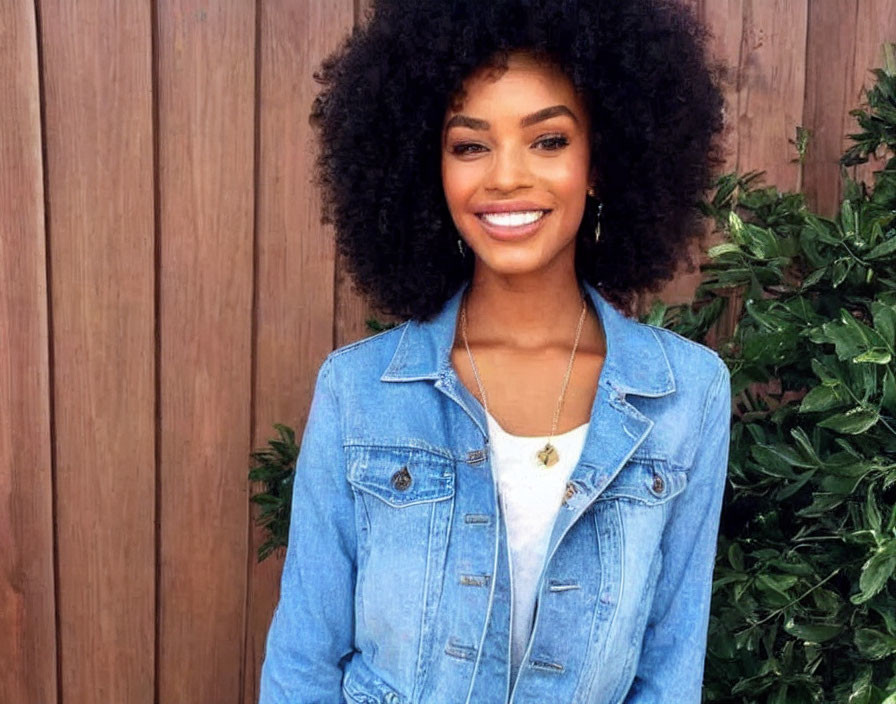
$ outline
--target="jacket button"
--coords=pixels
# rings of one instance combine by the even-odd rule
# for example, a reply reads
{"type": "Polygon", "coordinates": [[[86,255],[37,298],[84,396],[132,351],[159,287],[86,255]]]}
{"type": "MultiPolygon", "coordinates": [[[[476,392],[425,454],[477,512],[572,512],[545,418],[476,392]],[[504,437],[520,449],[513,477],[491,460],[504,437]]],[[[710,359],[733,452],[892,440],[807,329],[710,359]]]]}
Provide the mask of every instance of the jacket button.
{"type": "Polygon", "coordinates": [[[572,498],[575,494],[577,490],[575,486],[572,482],[567,482],[566,489],[564,497],[564,501],[567,501],[572,498]]]}
{"type": "Polygon", "coordinates": [[[663,492],[665,484],[663,478],[659,475],[654,473],[653,482],[653,491],[658,494],[660,494],[663,492]]]}
{"type": "Polygon", "coordinates": [[[394,488],[399,491],[405,491],[411,484],[412,480],[406,466],[392,474],[391,483],[394,488]]]}

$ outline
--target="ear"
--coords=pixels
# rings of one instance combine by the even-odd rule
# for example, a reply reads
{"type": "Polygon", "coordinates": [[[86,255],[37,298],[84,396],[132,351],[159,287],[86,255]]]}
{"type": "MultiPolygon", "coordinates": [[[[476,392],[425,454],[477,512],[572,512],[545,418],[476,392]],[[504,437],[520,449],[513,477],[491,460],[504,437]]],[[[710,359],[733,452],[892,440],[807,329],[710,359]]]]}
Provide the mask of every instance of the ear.
{"type": "Polygon", "coordinates": [[[590,188],[592,188],[599,197],[602,189],[602,185],[600,181],[599,175],[596,168],[592,168],[589,173],[588,183],[590,188]]]}

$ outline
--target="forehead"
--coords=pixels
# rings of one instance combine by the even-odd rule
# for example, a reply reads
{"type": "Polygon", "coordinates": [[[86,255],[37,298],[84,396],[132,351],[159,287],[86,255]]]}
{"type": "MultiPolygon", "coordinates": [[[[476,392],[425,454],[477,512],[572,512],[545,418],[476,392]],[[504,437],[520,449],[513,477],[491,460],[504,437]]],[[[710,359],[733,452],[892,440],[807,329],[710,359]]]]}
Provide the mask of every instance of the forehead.
{"type": "Polygon", "coordinates": [[[481,117],[505,115],[524,115],[544,107],[557,104],[565,104],[580,117],[585,115],[584,105],[572,82],[560,68],[522,52],[509,54],[506,67],[485,66],[476,70],[464,81],[461,93],[452,100],[446,112],[446,118],[461,112],[473,116],[481,117]]]}

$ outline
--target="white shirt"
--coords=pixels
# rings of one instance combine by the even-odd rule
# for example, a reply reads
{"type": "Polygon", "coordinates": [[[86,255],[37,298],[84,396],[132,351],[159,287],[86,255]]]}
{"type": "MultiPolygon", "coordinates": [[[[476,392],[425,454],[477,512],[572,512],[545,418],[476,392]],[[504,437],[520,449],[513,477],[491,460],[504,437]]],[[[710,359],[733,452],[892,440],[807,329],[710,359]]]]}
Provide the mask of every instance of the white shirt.
{"type": "Polygon", "coordinates": [[[511,622],[511,683],[515,679],[531,633],[537,587],[554,523],[565,494],[567,482],[579,458],[584,444],[588,423],[553,437],[551,441],[559,453],[558,463],[546,468],[537,463],[536,453],[548,441],[548,436],[518,436],[505,432],[492,415],[488,413],[492,467],[495,473],[506,526],[511,566],[513,600],[511,622]]]}

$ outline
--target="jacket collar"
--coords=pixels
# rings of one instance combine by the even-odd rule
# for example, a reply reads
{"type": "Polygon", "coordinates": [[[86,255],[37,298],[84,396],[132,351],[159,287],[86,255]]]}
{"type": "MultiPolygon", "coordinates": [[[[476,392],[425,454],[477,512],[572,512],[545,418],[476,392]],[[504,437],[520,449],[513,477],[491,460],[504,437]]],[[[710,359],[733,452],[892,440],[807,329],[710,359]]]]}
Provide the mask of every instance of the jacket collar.
{"type": "MultiPolygon", "coordinates": [[[[615,308],[589,283],[583,280],[582,285],[592,301],[606,335],[607,354],[600,377],[600,384],[622,395],[629,394],[652,397],[662,396],[675,391],[675,382],[672,370],[661,342],[653,329],[625,316],[615,308]]],[[[452,371],[450,356],[455,337],[461,300],[469,281],[465,281],[435,316],[424,322],[413,319],[408,321],[389,364],[380,379],[384,381],[405,381],[440,378],[452,371]]]]}

